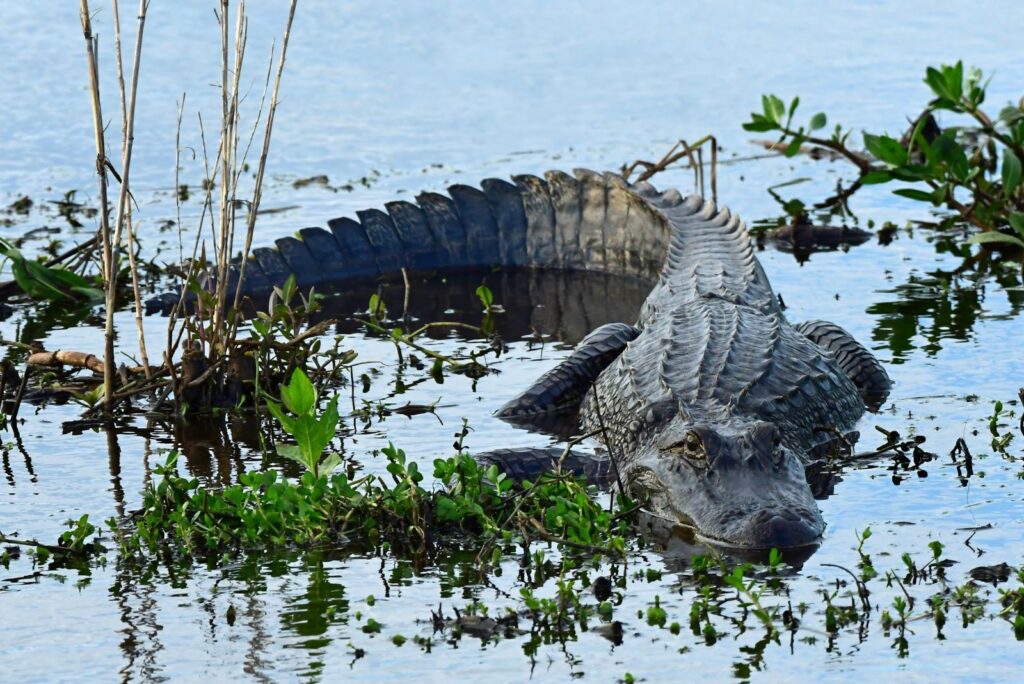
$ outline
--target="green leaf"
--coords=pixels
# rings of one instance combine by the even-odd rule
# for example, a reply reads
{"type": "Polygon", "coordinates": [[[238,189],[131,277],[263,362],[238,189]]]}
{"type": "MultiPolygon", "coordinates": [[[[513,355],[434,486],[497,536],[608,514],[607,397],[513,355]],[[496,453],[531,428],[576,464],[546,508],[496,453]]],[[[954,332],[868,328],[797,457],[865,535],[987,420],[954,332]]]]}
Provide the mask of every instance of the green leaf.
{"type": "Polygon", "coordinates": [[[96,300],[103,299],[104,295],[103,291],[93,286],[91,281],[73,272],[60,267],[53,267],[47,269],[50,276],[56,281],[58,281],[72,291],[78,293],[87,298],[96,300]]]}
{"type": "Polygon", "coordinates": [[[764,132],[778,129],[778,125],[766,119],[762,116],[757,114],[752,114],[752,121],[742,124],[743,130],[754,132],[764,132]]]}
{"type": "Polygon", "coordinates": [[[284,430],[290,434],[293,434],[294,428],[294,419],[286,415],[281,409],[279,404],[273,401],[267,401],[267,408],[271,413],[279,422],[282,426],[284,430]]]}
{"type": "Polygon", "coordinates": [[[0,254],[4,255],[4,256],[13,260],[23,260],[24,258],[19,249],[5,239],[0,238],[0,254]]]}
{"type": "Polygon", "coordinates": [[[916,182],[924,180],[931,179],[933,175],[926,166],[919,164],[908,164],[908,165],[892,169],[889,172],[894,179],[909,182],[916,182]]]}
{"type": "Polygon", "coordinates": [[[791,120],[795,113],[795,112],[799,105],[800,100],[799,95],[792,100],[788,112],[788,118],[791,120]]]}
{"type": "Polygon", "coordinates": [[[41,263],[28,259],[12,244],[0,238],[0,254],[11,260],[11,269],[18,286],[35,299],[60,300],[82,298],[96,300],[104,298],[103,292],[93,287],[92,282],[72,272],[60,267],[48,267],[41,263]]]}
{"type": "Polygon", "coordinates": [[[307,465],[312,471],[312,465],[319,461],[320,456],[326,443],[322,441],[317,419],[307,414],[299,417],[295,422],[293,436],[298,444],[307,465]]]}
{"type": "Polygon", "coordinates": [[[982,244],[997,243],[1010,244],[1020,248],[1024,249],[1024,240],[1013,236],[993,231],[974,234],[963,241],[968,244],[982,244]]]}
{"type": "Polygon", "coordinates": [[[883,170],[868,172],[860,180],[862,185],[882,184],[890,181],[893,179],[893,175],[889,171],[883,170]]]}
{"type": "Polygon", "coordinates": [[[303,457],[302,449],[296,445],[291,445],[279,444],[277,447],[277,454],[298,464],[308,468],[308,464],[303,457]]]}
{"type": "Polygon", "coordinates": [[[819,112],[812,117],[809,124],[809,129],[812,131],[824,128],[827,124],[827,118],[825,113],[819,112]]]}
{"type": "Polygon", "coordinates": [[[1021,162],[1013,150],[1006,148],[1004,152],[1002,170],[1002,179],[1004,196],[1008,198],[1012,196],[1020,183],[1022,174],[1022,167],[1021,162]]]}
{"type": "Polygon", "coordinates": [[[962,61],[958,61],[953,67],[945,67],[944,72],[947,89],[952,99],[958,100],[962,97],[963,77],[963,65],[962,61]]]}
{"type": "Polygon", "coordinates": [[[796,134],[787,146],[784,152],[786,157],[792,157],[799,153],[801,147],[806,140],[805,136],[801,134],[796,134]]]}
{"type": "Polygon", "coordinates": [[[474,291],[486,310],[492,307],[494,300],[493,294],[489,288],[484,284],[482,284],[474,291]]]}
{"type": "Polygon", "coordinates": [[[777,124],[781,124],[786,111],[785,105],[781,99],[774,95],[762,95],[762,102],[764,115],[767,120],[777,124]]]}
{"type": "Polygon", "coordinates": [[[956,130],[948,129],[935,139],[929,149],[923,148],[929,159],[930,167],[934,168],[935,164],[946,164],[952,174],[961,181],[965,180],[969,169],[967,157],[961,145],[956,139],[956,130]]]}
{"type": "Polygon", "coordinates": [[[907,152],[897,140],[887,136],[876,136],[865,132],[863,135],[865,146],[871,154],[881,161],[893,166],[903,166],[907,161],[907,152]]]}
{"type": "Polygon", "coordinates": [[[287,278],[281,289],[282,294],[281,297],[283,303],[288,304],[291,300],[296,292],[297,286],[296,276],[293,272],[287,278]]]}
{"type": "Polygon", "coordinates": [[[932,67],[926,68],[926,76],[925,81],[936,95],[941,98],[949,97],[945,79],[939,71],[932,67]]]}
{"type": "Polygon", "coordinates": [[[342,459],[340,455],[336,453],[331,453],[324,458],[317,468],[319,474],[328,475],[342,465],[342,459]]]}
{"type": "Polygon", "coordinates": [[[375,319],[383,319],[387,317],[387,310],[382,298],[376,292],[370,296],[368,307],[368,312],[371,317],[375,319]]]}
{"type": "Polygon", "coordinates": [[[318,442],[322,443],[321,450],[329,443],[336,433],[339,420],[338,403],[338,396],[334,396],[327,405],[323,414],[317,422],[318,430],[316,437],[318,442]]]}
{"type": "Polygon", "coordinates": [[[1024,213],[1016,212],[1011,212],[1008,218],[1010,224],[1024,239],[1024,213]]]}
{"type": "Polygon", "coordinates": [[[64,300],[68,298],[62,290],[49,280],[45,275],[44,267],[28,259],[19,261],[12,261],[12,271],[19,286],[34,298],[53,300],[64,300]]]}
{"type": "Polygon", "coordinates": [[[286,407],[293,413],[300,415],[306,414],[312,411],[316,401],[316,391],[309,379],[300,367],[292,373],[290,383],[281,387],[281,397],[286,407]]]}
{"type": "Polygon", "coordinates": [[[934,203],[935,201],[935,196],[931,193],[911,188],[904,188],[893,191],[894,194],[919,201],[934,203]]]}

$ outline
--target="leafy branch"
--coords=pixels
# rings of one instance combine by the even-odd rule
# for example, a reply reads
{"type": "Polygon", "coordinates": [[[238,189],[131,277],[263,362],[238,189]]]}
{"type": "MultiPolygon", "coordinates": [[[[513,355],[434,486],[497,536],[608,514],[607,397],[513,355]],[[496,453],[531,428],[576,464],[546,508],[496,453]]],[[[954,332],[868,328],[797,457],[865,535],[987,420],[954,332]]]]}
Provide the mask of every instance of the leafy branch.
{"type": "Polygon", "coordinates": [[[895,195],[951,209],[959,220],[967,222],[982,230],[965,241],[969,244],[1002,244],[1024,249],[1024,187],[1022,183],[1022,160],[1024,156],[1024,105],[1008,105],[995,118],[981,109],[988,83],[978,69],[964,69],[962,62],[927,69],[924,81],[934,96],[901,139],[882,134],[863,133],[864,152],[853,150],[847,145],[852,132],[837,125],[831,138],[816,137],[813,132],[825,128],[828,119],[824,113],[816,113],[805,126],[794,127],[793,122],[800,100],[795,97],[788,106],[776,95],[762,96],[762,113],[751,113],[751,120],[743,125],[747,131],[776,132],[785,155],[791,157],[810,148],[826,149],[850,161],[858,170],[857,186],[898,181],[912,185],[894,190],[895,195]],[[940,129],[933,114],[942,110],[970,118],[971,124],[940,129]]]}

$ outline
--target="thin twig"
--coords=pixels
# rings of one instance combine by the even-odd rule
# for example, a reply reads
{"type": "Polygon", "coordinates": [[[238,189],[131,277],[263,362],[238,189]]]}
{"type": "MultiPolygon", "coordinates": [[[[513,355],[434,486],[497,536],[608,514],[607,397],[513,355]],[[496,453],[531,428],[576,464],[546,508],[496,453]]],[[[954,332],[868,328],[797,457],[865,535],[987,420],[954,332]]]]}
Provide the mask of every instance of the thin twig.
{"type": "MultiPolygon", "coordinates": [[[[122,177],[116,212],[114,232],[111,241],[111,267],[106,282],[105,362],[104,367],[105,402],[109,407],[114,393],[114,320],[118,274],[118,267],[121,235],[130,216],[129,182],[134,136],[134,127],[136,103],[145,20],[148,7],[148,0],[140,0],[138,14],[138,24],[133,56],[130,91],[128,96],[122,155],[121,171],[122,177]]],[[[144,339],[140,320],[139,326],[144,358],[144,339]]],[[[138,301],[139,315],[141,320],[141,301],[138,301]]]]}
{"type": "Polygon", "coordinates": [[[408,321],[408,309],[411,289],[407,271],[405,267],[401,267],[401,273],[404,285],[403,306],[402,321],[408,321]]]}
{"type": "Polygon", "coordinates": [[[99,185],[99,209],[100,237],[102,248],[104,283],[108,291],[107,302],[107,317],[112,326],[105,333],[105,344],[106,370],[104,375],[105,395],[109,398],[113,393],[114,378],[113,347],[114,343],[112,325],[113,308],[112,283],[115,283],[116,264],[113,259],[113,251],[111,242],[106,172],[106,157],[103,120],[99,86],[99,74],[97,62],[98,40],[93,34],[88,0],[81,0],[81,20],[86,47],[96,152],[96,167],[99,185]]]}
{"type": "MultiPolygon", "coordinates": [[[[126,208],[125,224],[127,231],[129,264],[134,301],[135,318],[138,334],[140,353],[148,380],[149,376],[149,364],[142,318],[142,304],[139,286],[139,280],[135,249],[135,233],[132,218],[131,202],[126,208]]],[[[118,0],[113,0],[113,13],[115,33],[115,48],[117,72],[121,109],[122,135],[122,151],[126,150],[128,143],[128,115],[126,90],[124,78],[121,41],[121,36],[118,0]]],[[[123,184],[124,180],[118,180],[123,184]]]]}
{"type": "Polygon", "coordinates": [[[243,290],[245,271],[246,257],[250,253],[256,218],[262,195],[262,189],[274,120],[279,99],[279,93],[292,25],[297,4],[297,0],[291,0],[288,17],[283,36],[282,44],[271,102],[269,106],[265,128],[263,144],[257,169],[253,192],[253,197],[249,210],[245,244],[243,252],[233,306],[237,310],[243,290]]]}

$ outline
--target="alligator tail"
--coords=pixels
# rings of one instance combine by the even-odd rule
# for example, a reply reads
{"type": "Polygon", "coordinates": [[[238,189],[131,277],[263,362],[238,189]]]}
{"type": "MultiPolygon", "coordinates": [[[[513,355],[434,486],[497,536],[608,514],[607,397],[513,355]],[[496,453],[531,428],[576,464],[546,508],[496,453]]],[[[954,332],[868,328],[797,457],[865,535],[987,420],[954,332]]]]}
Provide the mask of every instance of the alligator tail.
{"type": "MultiPolygon", "coordinates": [[[[387,203],[384,211],[373,209],[357,212],[357,219],[343,218],[329,220],[327,228],[311,227],[298,230],[298,236],[278,239],[275,247],[255,248],[246,264],[243,288],[245,294],[267,293],[294,273],[299,287],[393,276],[401,272],[506,267],[591,271],[655,279],[663,266],[670,230],[664,216],[635,191],[661,196],[645,184],[634,189],[616,174],[577,170],[573,176],[557,171],[548,172],[544,178],[528,175],[515,176],[512,180],[486,179],[479,188],[459,184],[449,187],[447,195],[424,191],[413,202],[399,201],[387,203]]],[[[238,281],[240,268],[236,261],[231,270],[232,287],[238,281]]]]}

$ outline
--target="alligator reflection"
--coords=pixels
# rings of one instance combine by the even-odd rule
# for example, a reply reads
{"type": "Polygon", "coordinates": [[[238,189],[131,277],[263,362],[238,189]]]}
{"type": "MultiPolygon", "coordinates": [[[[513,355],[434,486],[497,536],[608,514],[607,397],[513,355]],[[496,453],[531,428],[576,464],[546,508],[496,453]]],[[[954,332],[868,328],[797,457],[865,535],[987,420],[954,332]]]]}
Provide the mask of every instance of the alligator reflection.
{"type": "MultiPolygon", "coordinates": [[[[495,303],[505,305],[504,310],[495,319],[497,333],[508,340],[540,336],[550,337],[568,344],[574,344],[598,326],[615,321],[633,322],[653,284],[649,281],[597,273],[530,270],[492,270],[469,272],[411,276],[408,291],[408,313],[411,320],[426,321],[452,320],[474,324],[480,323],[482,305],[474,291],[483,283],[493,292],[495,303]]],[[[406,288],[402,280],[373,285],[349,286],[342,292],[330,293],[319,316],[323,318],[348,317],[338,325],[338,333],[353,333],[361,330],[362,326],[353,315],[366,313],[371,294],[380,294],[390,318],[400,318],[405,307],[406,288]]],[[[450,335],[450,330],[436,330],[426,333],[439,340],[450,335]]]]}
{"type": "MultiPolygon", "coordinates": [[[[407,316],[410,323],[448,320],[478,325],[483,315],[481,302],[474,291],[483,283],[492,291],[495,303],[508,306],[493,317],[496,334],[508,341],[524,339],[573,345],[595,328],[612,321],[634,321],[651,286],[650,282],[602,274],[520,270],[486,271],[409,276],[407,316]]],[[[152,433],[156,441],[170,441],[181,453],[189,474],[211,483],[230,484],[244,468],[244,453],[261,453],[261,420],[252,414],[229,414],[227,421],[221,416],[190,416],[167,428],[168,435],[152,433]]],[[[313,320],[338,319],[337,334],[353,334],[365,331],[358,318],[365,315],[371,294],[379,294],[390,317],[399,319],[406,304],[406,285],[400,280],[365,286],[347,286],[343,292],[328,292],[322,307],[313,320]]],[[[466,328],[429,330],[426,335],[440,340],[450,335],[473,336],[466,328]]],[[[576,422],[560,423],[562,431],[551,428],[548,433],[566,434],[575,431],[576,422]]],[[[288,462],[280,463],[286,475],[299,475],[298,465],[288,462]]]]}

